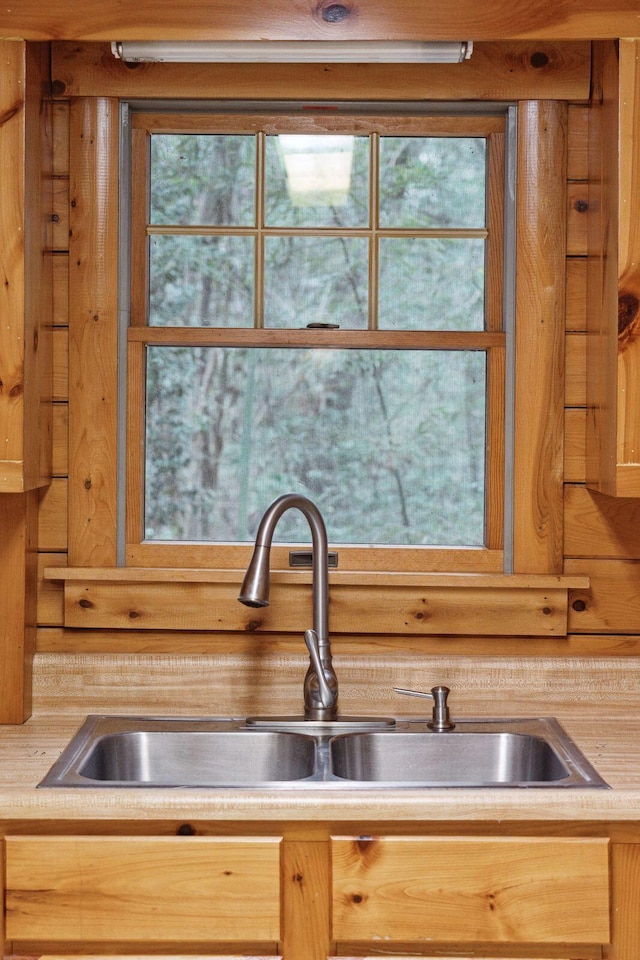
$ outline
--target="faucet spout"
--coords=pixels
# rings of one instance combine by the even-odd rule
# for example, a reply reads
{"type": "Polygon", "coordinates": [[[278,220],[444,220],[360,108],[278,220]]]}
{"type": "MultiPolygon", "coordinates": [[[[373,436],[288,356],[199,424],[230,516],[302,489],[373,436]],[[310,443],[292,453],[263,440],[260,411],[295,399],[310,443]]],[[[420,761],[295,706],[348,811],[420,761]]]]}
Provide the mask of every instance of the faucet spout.
{"type": "Polygon", "coordinates": [[[270,550],[275,529],[280,518],[288,509],[297,508],[302,512],[310,527],[313,550],[313,564],[312,568],[313,638],[310,642],[305,638],[310,654],[310,663],[304,685],[305,718],[312,720],[334,720],[337,714],[338,683],[332,664],[328,625],[328,542],[326,529],[321,513],[313,502],[306,497],[296,494],[285,494],[274,501],[266,510],[259,525],[253,554],[245,575],[238,600],[249,607],[263,607],[269,604],[270,550]]]}

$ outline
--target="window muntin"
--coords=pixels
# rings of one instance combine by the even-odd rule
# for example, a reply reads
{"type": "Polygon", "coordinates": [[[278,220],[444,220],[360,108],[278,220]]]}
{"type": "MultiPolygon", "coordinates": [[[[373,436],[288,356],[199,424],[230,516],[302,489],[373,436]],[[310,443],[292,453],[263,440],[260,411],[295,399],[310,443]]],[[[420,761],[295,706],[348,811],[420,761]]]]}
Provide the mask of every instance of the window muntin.
{"type": "MultiPolygon", "coordinates": [[[[375,337],[427,336],[413,355],[443,359],[456,329],[470,340],[456,339],[451,356],[472,365],[480,357],[481,375],[474,374],[473,415],[466,426],[467,454],[465,490],[483,501],[470,533],[449,535],[449,544],[484,544],[479,569],[501,545],[504,379],[504,337],[496,332],[501,326],[502,189],[501,168],[501,122],[494,118],[417,119],[409,136],[393,136],[393,119],[373,120],[367,133],[349,134],[356,147],[351,163],[357,174],[347,201],[296,203],[282,183],[282,152],[276,134],[262,132],[263,118],[225,118],[225,133],[215,132],[216,118],[200,119],[193,124],[199,155],[207,156],[206,140],[230,137],[237,152],[255,164],[253,223],[249,223],[246,198],[253,195],[247,177],[248,162],[240,166],[241,187],[231,189],[232,199],[213,205],[217,214],[204,223],[201,211],[211,202],[196,196],[205,179],[171,203],[153,199],[141,218],[135,195],[132,237],[133,264],[132,323],[149,331],[136,333],[135,361],[129,366],[138,379],[157,366],[154,326],[166,327],[166,345],[175,343],[196,366],[196,355],[215,346],[220,356],[267,355],[274,336],[289,337],[317,320],[341,325],[330,344],[312,339],[288,351],[290,355],[320,348],[343,360],[372,355],[377,343],[392,355],[392,343],[376,341],[375,337]],[[417,191],[413,182],[404,185],[418,197],[410,201],[399,190],[393,158],[411,152],[424,166],[426,157],[441,170],[442,196],[430,216],[415,217],[414,206],[426,208],[434,189],[432,181],[417,191]],[[445,160],[453,152],[471,158],[464,177],[451,175],[445,160]],[[206,269],[220,250],[229,250],[215,290],[206,269]],[[208,325],[224,331],[224,341],[204,344],[208,325]],[[139,276],[149,269],[151,297],[140,296],[139,276]],[[302,251],[314,250],[313,269],[298,270],[302,251]],[[281,176],[278,189],[269,190],[278,163],[281,176]],[[253,269],[237,271],[238,258],[251,263],[253,269]],[[438,269],[430,251],[440,248],[438,269]],[[166,269],[167,260],[177,265],[174,274],[166,269]],[[198,345],[188,345],[199,327],[198,345]]],[[[153,452],[154,422],[163,423],[149,389],[149,422],[132,411],[129,442],[149,449],[147,464],[129,471],[128,540],[143,543],[162,526],[145,503],[157,499],[159,458],[153,452]]],[[[151,198],[158,194],[153,183],[154,137],[163,141],[164,157],[189,157],[170,130],[171,118],[161,117],[157,132],[151,115],[138,119],[137,150],[152,159],[148,166],[139,159],[134,168],[151,170],[151,198]]],[[[330,497],[324,507],[334,542],[440,545],[448,539],[427,525],[407,539],[385,540],[390,525],[342,541],[334,525],[330,497]]],[[[238,524],[221,522],[222,508],[194,534],[192,525],[177,536],[191,540],[213,533],[215,541],[237,541],[238,524]]],[[[430,442],[428,424],[416,417],[413,470],[422,465],[422,481],[431,471],[425,455],[441,441],[430,442]]],[[[210,479],[225,463],[224,457],[200,471],[203,482],[195,484],[201,505],[190,512],[212,517],[210,479]]],[[[269,499],[283,491],[276,469],[258,499],[269,499]]],[[[237,513],[254,518],[267,504],[248,501],[237,513]]],[[[444,486],[452,503],[459,499],[451,470],[444,486]]],[[[238,381],[227,396],[227,404],[245,388],[238,381]]],[[[289,133],[301,121],[278,118],[289,133]]],[[[422,482],[422,495],[430,504],[436,495],[422,482]]],[[[317,499],[308,476],[297,479],[317,499]]],[[[175,526],[164,525],[162,537],[175,537],[175,526]]],[[[399,466],[412,458],[395,452],[399,466]]],[[[452,423],[463,418],[460,410],[450,414],[452,423]]],[[[433,515],[447,512],[433,501],[433,515]]],[[[343,128],[322,138],[345,136],[343,128]]],[[[371,467],[362,485],[371,485],[371,467]]],[[[194,386],[187,376],[185,394],[194,386]]],[[[296,536],[307,539],[303,526],[296,536]]],[[[209,397],[208,410],[217,408],[209,397]]]]}

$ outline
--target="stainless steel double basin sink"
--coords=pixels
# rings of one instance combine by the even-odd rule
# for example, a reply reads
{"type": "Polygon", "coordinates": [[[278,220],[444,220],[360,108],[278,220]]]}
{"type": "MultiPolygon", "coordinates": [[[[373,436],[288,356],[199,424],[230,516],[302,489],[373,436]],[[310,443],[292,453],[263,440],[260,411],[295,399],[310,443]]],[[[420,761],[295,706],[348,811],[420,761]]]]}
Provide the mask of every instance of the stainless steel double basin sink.
{"type": "Polygon", "coordinates": [[[406,719],[377,724],[352,722],[317,725],[303,721],[270,725],[268,717],[257,724],[244,718],[177,719],[89,716],[39,786],[44,787],[137,787],[283,789],[348,789],[513,787],[608,787],[560,726],[553,718],[525,719],[463,720],[445,734],[431,731],[424,720],[406,719]]]}

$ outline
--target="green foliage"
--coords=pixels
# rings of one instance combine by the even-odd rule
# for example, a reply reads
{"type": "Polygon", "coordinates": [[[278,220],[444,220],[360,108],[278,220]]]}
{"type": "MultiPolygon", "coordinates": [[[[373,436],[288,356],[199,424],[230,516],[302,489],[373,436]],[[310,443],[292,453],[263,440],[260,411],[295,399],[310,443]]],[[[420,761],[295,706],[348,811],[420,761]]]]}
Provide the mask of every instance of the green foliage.
{"type": "MultiPolygon", "coordinates": [[[[467,351],[275,349],[277,348],[148,347],[145,509],[147,539],[251,541],[264,508],[278,495],[295,490],[309,495],[323,512],[332,543],[479,545],[483,542],[484,508],[486,360],[482,352],[467,351]]],[[[252,137],[163,135],[152,146],[151,220],[155,224],[230,227],[214,236],[161,235],[151,238],[150,322],[157,325],[243,327],[254,325],[256,261],[255,145],[252,137]]],[[[289,196],[281,157],[273,142],[266,152],[265,222],[273,228],[264,239],[264,322],[267,327],[302,327],[317,320],[365,330],[369,322],[369,238],[349,235],[348,229],[369,224],[369,138],[357,137],[350,196],[346,204],[296,207],[289,196]],[[289,227],[310,229],[308,236],[288,235],[289,227]],[[321,235],[327,226],[344,234],[321,235]]],[[[474,330],[483,329],[484,249],[483,240],[403,236],[379,239],[379,328],[474,330]]],[[[379,193],[381,227],[404,228],[484,226],[484,143],[475,139],[382,138],[379,193]]],[[[278,525],[278,537],[306,542],[309,532],[293,513],[278,525]]]]}

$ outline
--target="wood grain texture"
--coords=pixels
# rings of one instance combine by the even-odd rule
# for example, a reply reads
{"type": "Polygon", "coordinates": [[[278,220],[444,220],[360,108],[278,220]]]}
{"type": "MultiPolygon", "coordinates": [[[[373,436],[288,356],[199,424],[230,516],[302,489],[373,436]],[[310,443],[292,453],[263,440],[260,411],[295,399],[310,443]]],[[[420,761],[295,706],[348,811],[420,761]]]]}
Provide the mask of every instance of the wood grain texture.
{"type": "Polygon", "coordinates": [[[21,723],[30,715],[32,698],[31,679],[32,660],[35,647],[37,565],[37,525],[38,491],[31,491],[25,494],[0,494],[0,564],[3,580],[0,596],[0,723],[21,723]]]}
{"type": "Polygon", "coordinates": [[[53,47],[53,75],[57,89],[71,96],[155,96],[200,97],[203,89],[214,89],[217,97],[260,99],[289,97],[295,88],[297,97],[315,99],[371,99],[372,90],[381,91],[375,99],[414,100],[417,90],[428,88],[430,99],[480,98],[490,100],[530,99],[536,97],[579,100],[588,98],[590,50],[587,44],[530,41],[508,43],[476,43],[472,58],[462,64],[447,65],[411,64],[243,64],[237,65],[201,64],[141,64],[133,71],[114,58],[108,44],[55,43],[53,47]]]}
{"type": "Polygon", "coordinates": [[[566,268],[566,330],[573,332],[582,332],[586,330],[587,288],[587,263],[586,258],[568,258],[566,268]]]}
{"type": "Polygon", "coordinates": [[[587,337],[581,333],[568,333],[565,339],[565,406],[570,407],[586,407],[586,371],[587,337]]]}
{"type": "Polygon", "coordinates": [[[552,0],[542,0],[534,5],[515,5],[509,0],[492,0],[491,17],[472,0],[434,0],[427,7],[418,0],[390,0],[384,6],[363,2],[339,23],[323,20],[324,3],[311,7],[308,3],[276,0],[267,7],[259,0],[248,0],[230,16],[228,5],[219,0],[178,0],[169,6],[157,2],[125,8],[115,0],[91,0],[80,10],[71,11],[64,0],[53,0],[43,8],[41,0],[23,0],[19,8],[8,8],[3,15],[3,34],[34,39],[143,39],[402,39],[420,37],[457,40],[462,35],[479,40],[502,38],[577,38],[635,36],[637,31],[637,5],[634,0],[567,0],[560,6],[552,0]]]}
{"type": "Polygon", "coordinates": [[[570,558],[610,558],[633,559],[640,558],[640,502],[639,498],[610,497],[576,484],[566,484],[564,493],[565,499],[565,557],[570,558]]]}
{"type": "Polygon", "coordinates": [[[282,953],[292,960],[326,960],[331,953],[330,932],[330,908],[331,866],[329,845],[325,842],[316,842],[285,840],[283,844],[283,934],[282,953]]]}
{"type": "Polygon", "coordinates": [[[517,215],[519,226],[517,238],[515,421],[520,426],[515,432],[514,469],[514,487],[516,494],[514,525],[514,572],[556,572],[562,569],[562,475],[564,400],[564,305],[566,225],[565,219],[567,106],[550,102],[530,102],[519,106],[518,127],[518,178],[517,215]]]}
{"type": "Polygon", "coordinates": [[[609,898],[608,845],[606,840],[518,839],[420,839],[413,837],[332,838],[333,889],[333,936],[340,940],[464,941],[597,943],[609,941],[609,898]]]}
{"type": "Polygon", "coordinates": [[[66,479],[56,477],[46,489],[41,492],[38,516],[38,546],[41,551],[66,552],[68,539],[67,530],[67,492],[68,484],[66,479]]]}
{"type": "Polygon", "coordinates": [[[588,322],[589,340],[587,389],[589,406],[594,412],[588,421],[587,444],[587,475],[590,486],[611,496],[628,497],[640,495],[640,433],[638,373],[640,362],[640,237],[638,208],[640,192],[640,150],[635,132],[640,121],[640,42],[624,40],[616,49],[607,43],[595,46],[594,73],[596,94],[590,131],[590,206],[593,210],[589,223],[588,322]]]}
{"type": "Polygon", "coordinates": [[[71,107],[70,180],[71,216],[69,296],[70,300],[69,335],[69,556],[72,562],[114,565],[116,560],[115,529],[116,500],[117,360],[118,139],[118,103],[109,99],[75,100],[71,107]]]}
{"type": "Polygon", "coordinates": [[[13,940],[112,941],[125,940],[152,943],[174,940],[197,942],[247,940],[279,941],[280,935],[280,841],[277,837],[252,839],[187,837],[121,838],[7,837],[6,842],[6,938],[13,940]]]}
{"type": "MultiPolygon", "coordinates": [[[[501,588],[447,587],[386,587],[334,583],[331,589],[330,606],[331,630],[338,632],[389,633],[422,635],[451,633],[556,636],[566,635],[566,589],[501,588]]],[[[304,584],[272,584],[270,607],[259,610],[248,610],[237,603],[239,584],[187,583],[119,583],[65,581],[65,623],[66,627],[125,629],[156,629],[219,630],[258,633],[277,631],[302,632],[308,627],[310,615],[310,588],[304,584]]]]}
{"type": "Polygon", "coordinates": [[[635,632],[636,626],[640,621],[640,560],[589,559],[585,560],[567,560],[566,568],[578,573],[589,569],[591,580],[589,590],[575,590],[571,592],[569,608],[569,620],[571,632],[578,633],[629,634],[635,632]]]}
{"type": "Polygon", "coordinates": [[[0,41],[0,204],[3,216],[0,250],[3,278],[0,290],[0,488],[6,492],[20,492],[44,485],[51,474],[51,353],[52,269],[51,258],[44,252],[50,250],[52,138],[50,111],[42,98],[48,63],[47,51],[41,43],[28,47],[19,41],[0,41]]]}
{"type": "Polygon", "coordinates": [[[584,483],[586,472],[585,460],[586,424],[586,410],[578,408],[570,408],[565,411],[564,474],[564,482],[577,483],[584,483]]]}

